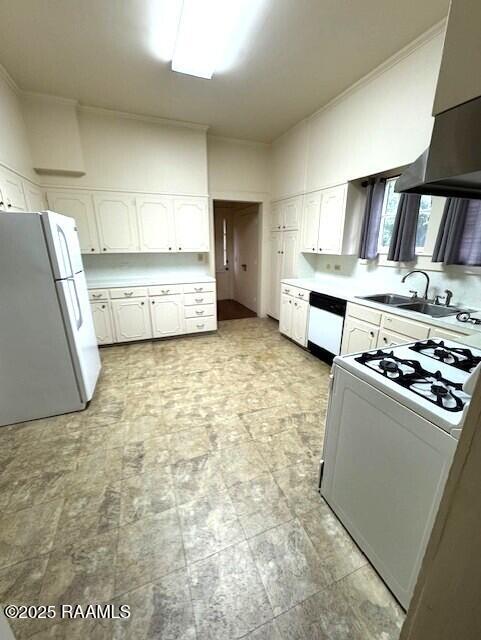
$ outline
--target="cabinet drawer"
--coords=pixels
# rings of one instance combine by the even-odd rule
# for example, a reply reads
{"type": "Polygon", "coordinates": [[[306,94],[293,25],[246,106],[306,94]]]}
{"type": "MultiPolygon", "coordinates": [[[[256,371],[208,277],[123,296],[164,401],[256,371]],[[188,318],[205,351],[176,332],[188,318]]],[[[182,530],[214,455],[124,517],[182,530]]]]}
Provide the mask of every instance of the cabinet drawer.
{"type": "Polygon", "coordinates": [[[93,290],[89,290],[89,300],[94,302],[97,301],[104,300],[108,300],[109,297],[107,289],[95,289],[93,290]]]}
{"type": "Polygon", "coordinates": [[[350,303],[348,303],[346,313],[348,317],[353,317],[378,326],[381,324],[381,320],[382,314],[380,311],[361,305],[350,303]]]}
{"type": "Polygon", "coordinates": [[[204,317],[215,316],[215,304],[206,304],[204,305],[194,305],[185,307],[185,311],[184,314],[185,318],[199,318],[204,317]]]}
{"type": "Polygon", "coordinates": [[[130,288],[122,288],[110,289],[110,297],[113,299],[126,299],[130,298],[145,297],[148,295],[147,288],[143,287],[132,287],[130,288]]]}
{"type": "Polygon", "coordinates": [[[382,349],[388,348],[407,343],[412,342],[412,338],[407,336],[401,335],[394,332],[384,330],[380,330],[378,338],[377,347],[382,349]]]}
{"type": "Polygon", "coordinates": [[[187,284],[183,285],[183,293],[196,293],[215,292],[215,283],[213,282],[211,283],[197,283],[187,284]]]}
{"type": "Polygon", "coordinates": [[[185,294],[184,299],[184,304],[188,306],[192,305],[196,305],[215,304],[215,294],[212,292],[208,292],[206,293],[193,293],[185,294]]]}
{"type": "Polygon", "coordinates": [[[217,326],[216,317],[208,317],[203,319],[195,318],[186,318],[185,323],[186,333],[193,333],[207,331],[212,331],[216,330],[217,326]]]}
{"type": "Polygon", "coordinates": [[[392,331],[403,336],[406,336],[406,339],[412,338],[414,340],[424,339],[428,337],[429,333],[429,328],[427,325],[398,316],[387,314],[383,314],[383,328],[390,332],[392,331]]]}
{"type": "Polygon", "coordinates": [[[462,337],[467,337],[468,334],[452,331],[437,327],[431,327],[429,337],[433,339],[452,340],[457,341],[455,340],[462,341],[462,337]]]}
{"type": "Polygon", "coordinates": [[[310,291],[296,286],[281,284],[281,293],[304,300],[309,300],[310,291]]]}
{"type": "Polygon", "coordinates": [[[177,294],[182,294],[182,285],[172,284],[174,285],[168,284],[170,285],[160,285],[152,286],[148,288],[148,292],[150,296],[159,296],[177,294]]]}

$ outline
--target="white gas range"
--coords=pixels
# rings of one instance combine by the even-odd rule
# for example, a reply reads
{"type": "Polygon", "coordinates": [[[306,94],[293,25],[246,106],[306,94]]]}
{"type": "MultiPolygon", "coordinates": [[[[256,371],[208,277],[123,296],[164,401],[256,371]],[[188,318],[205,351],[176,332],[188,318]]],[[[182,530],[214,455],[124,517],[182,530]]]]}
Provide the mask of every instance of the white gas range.
{"type": "Polygon", "coordinates": [[[481,352],[450,341],[425,340],[388,349],[343,356],[334,358],[332,385],[328,409],[321,476],[321,493],[403,606],[408,607],[470,400],[468,379],[481,368],[481,352]]]}

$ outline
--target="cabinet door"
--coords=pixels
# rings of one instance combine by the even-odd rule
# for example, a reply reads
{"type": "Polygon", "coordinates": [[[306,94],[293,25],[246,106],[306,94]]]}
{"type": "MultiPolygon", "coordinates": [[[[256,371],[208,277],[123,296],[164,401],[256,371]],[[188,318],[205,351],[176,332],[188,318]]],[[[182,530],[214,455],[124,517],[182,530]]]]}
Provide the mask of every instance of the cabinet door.
{"type": "Polygon", "coordinates": [[[302,197],[296,197],[288,200],[284,203],[283,210],[283,219],[282,228],[286,230],[295,230],[299,229],[302,212],[302,197]]]}
{"type": "Polygon", "coordinates": [[[413,339],[407,336],[387,331],[382,329],[379,332],[377,343],[377,347],[383,349],[396,346],[402,344],[406,343],[413,342],[413,339]]]}
{"type": "Polygon", "coordinates": [[[283,202],[277,202],[276,203],[272,203],[271,207],[270,222],[270,229],[273,231],[279,231],[282,229],[283,221],[283,202]]]}
{"type": "Polygon", "coordinates": [[[144,252],[169,252],[175,250],[175,238],[173,222],[173,200],[167,196],[145,196],[136,199],[137,216],[139,232],[140,246],[140,250],[144,252]]]}
{"type": "Polygon", "coordinates": [[[304,300],[298,300],[294,299],[293,302],[292,320],[291,327],[291,338],[302,346],[307,346],[307,330],[309,306],[308,302],[304,300]]]}
{"type": "Polygon", "coordinates": [[[150,299],[150,304],[152,324],[153,337],[165,337],[184,333],[183,326],[183,311],[182,296],[178,295],[173,296],[155,297],[150,299]]]}
{"type": "Polygon", "coordinates": [[[345,321],[342,341],[341,354],[354,353],[366,351],[376,348],[379,331],[378,327],[357,319],[348,317],[345,321]]]}
{"type": "Polygon", "coordinates": [[[55,191],[47,191],[48,208],[52,210],[75,219],[82,253],[99,253],[100,249],[99,241],[92,198],[91,194],[83,192],[55,191]]]}
{"type": "Polygon", "coordinates": [[[298,233],[297,231],[288,231],[282,233],[282,251],[281,256],[282,256],[281,279],[296,277],[297,267],[297,257],[298,249],[297,245],[298,233]]]}
{"type": "Polygon", "coordinates": [[[96,194],[94,197],[95,208],[98,226],[100,245],[101,252],[121,253],[136,252],[139,250],[139,245],[135,206],[135,202],[133,197],[126,194],[96,194]]]}
{"type": "Polygon", "coordinates": [[[112,320],[110,308],[110,304],[107,302],[96,302],[91,305],[96,337],[98,344],[110,344],[114,342],[112,320]]]}
{"type": "Polygon", "coordinates": [[[46,204],[43,192],[39,187],[28,182],[24,181],[23,185],[26,201],[26,207],[27,211],[33,212],[37,212],[42,211],[46,209],[46,204]]]}
{"type": "Polygon", "coordinates": [[[282,232],[272,232],[270,239],[270,310],[269,312],[271,316],[277,319],[279,318],[280,284],[281,280],[283,237],[282,232]]]}
{"type": "Polygon", "coordinates": [[[318,245],[320,253],[335,254],[342,254],[342,242],[345,216],[346,184],[340,186],[322,190],[319,228],[318,245]]]}
{"type": "Polygon", "coordinates": [[[319,224],[320,216],[321,196],[319,192],[306,195],[304,199],[302,222],[301,251],[307,253],[318,253],[318,248],[319,224]]]}
{"type": "Polygon", "coordinates": [[[117,341],[121,342],[137,340],[148,339],[152,337],[151,323],[148,305],[148,298],[135,298],[127,300],[121,299],[112,301],[112,306],[114,318],[114,324],[117,341]]]}
{"type": "Polygon", "coordinates": [[[208,202],[206,198],[176,198],[174,202],[175,247],[176,251],[189,252],[205,252],[209,251],[209,221],[208,202]]]}
{"type": "Polygon", "coordinates": [[[26,211],[26,202],[21,178],[15,174],[5,171],[1,175],[2,193],[4,205],[4,210],[13,212],[18,211],[26,211]]]}
{"type": "Polygon", "coordinates": [[[279,331],[285,335],[291,338],[292,332],[293,301],[293,298],[286,294],[282,293],[280,297],[280,308],[279,327],[279,331]]]}

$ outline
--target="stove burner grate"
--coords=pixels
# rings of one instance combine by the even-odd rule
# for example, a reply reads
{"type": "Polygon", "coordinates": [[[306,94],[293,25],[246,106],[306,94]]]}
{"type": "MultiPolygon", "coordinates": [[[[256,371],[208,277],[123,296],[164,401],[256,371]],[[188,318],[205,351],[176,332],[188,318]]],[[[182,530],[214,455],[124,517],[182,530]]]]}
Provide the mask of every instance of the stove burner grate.
{"type": "Polygon", "coordinates": [[[470,373],[481,361],[481,357],[474,355],[470,349],[461,347],[449,347],[441,340],[437,341],[430,339],[422,342],[418,342],[409,347],[411,350],[431,358],[445,363],[458,369],[470,373]]]}

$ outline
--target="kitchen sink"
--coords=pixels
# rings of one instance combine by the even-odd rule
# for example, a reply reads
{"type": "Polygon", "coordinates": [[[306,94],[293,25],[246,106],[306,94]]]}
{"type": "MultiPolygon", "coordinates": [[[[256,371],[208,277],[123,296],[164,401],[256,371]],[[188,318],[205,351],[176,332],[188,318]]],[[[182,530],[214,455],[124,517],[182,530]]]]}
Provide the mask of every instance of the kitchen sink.
{"type": "Polygon", "coordinates": [[[360,296],[360,298],[366,300],[383,304],[396,306],[402,304],[407,303],[412,299],[409,297],[400,295],[398,294],[389,293],[385,294],[381,294],[366,296],[360,296]]]}
{"type": "Polygon", "coordinates": [[[441,317],[455,315],[462,310],[458,308],[432,304],[427,302],[419,301],[421,302],[413,302],[406,304],[399,304],[397,308],[413,311],[433,317],[441,317]]]}

